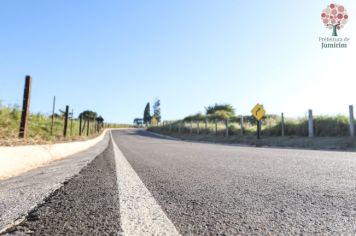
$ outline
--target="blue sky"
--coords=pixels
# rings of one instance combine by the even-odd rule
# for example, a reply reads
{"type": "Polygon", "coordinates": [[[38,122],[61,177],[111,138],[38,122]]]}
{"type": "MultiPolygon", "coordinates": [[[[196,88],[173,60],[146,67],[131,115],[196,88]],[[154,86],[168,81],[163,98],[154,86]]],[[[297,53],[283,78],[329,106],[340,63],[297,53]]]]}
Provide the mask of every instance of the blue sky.
{"type": "Polygon", "coordinates": [[[339,32],[339,36],[351,38],[348,49],[320,49],[319,37],[331,36],[331,32],[323,26],[320,17],[321,11],[331,2],[322,0],[306,1],[242,1],[182,0],[170,1],[68,0],[55,1],[39,0],[34,1],[2,0],[0,4],[0,99],[5,104],[21,103],[25,74],[33,75],[33,85],[31,111],[50,114],[53,96],[57,96],[57,107],[62,108],[67,104],[71,106],[76,114],[85,109],[94,110],[103,115],[106,120],[112,122],[131,123],[135,117],[141,117],[146,103],[161,99],[163,120],[177,119],[198,112],[204,112],[204,107],[216,103],[231,103],[236,109],[237,114],[248,114],[256,102],[263,103],[268,113],[285,112],[286,116],[302,117],[309,108],[313,108],[315,114],[347,114],[348,105],[356,103],[356,75],[355,70],[356,52],[355,48],[356,40],[356,1],[346,0],[337,3],[344,5],[350,17],[348,24],[339,32]]]}

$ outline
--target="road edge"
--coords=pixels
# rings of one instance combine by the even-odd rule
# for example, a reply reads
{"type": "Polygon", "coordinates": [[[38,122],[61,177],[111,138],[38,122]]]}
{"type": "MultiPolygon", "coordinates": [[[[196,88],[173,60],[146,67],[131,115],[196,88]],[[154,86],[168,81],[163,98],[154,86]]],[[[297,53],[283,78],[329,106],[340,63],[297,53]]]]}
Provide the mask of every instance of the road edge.
{"type": "MultiPolygon", "coordinates": [[[[20,201],[16,204],[20,204],[24,207],[17,207],[15,208],[26,209],[16,212],[11,212],[11,216],[6,217],[10,219],[0,222],[0,234],[6,233],[7,230],[21,223],[31,211],[37,207],[42,204],[55,193],[58,189],[62,187],[64,183],[68,181],[76,175],[86,166],[94,159],[104,151],[108,147],[110,139],[110,129],[105,134],[102,140],[90,147],[85,150],[57,161],[67,160],[74,159],[83,159],[81,166],[77,168],[77,171],[66,174],[66,177],[61,178],[53,182],[51,189],[45,189],[44,187],[40,187],[38,194],[41,196],[34,199],[26,198],[22,201],[20,201]]],[[[5,184],[9,182],[17,182],[20,186],[26,178],[31,178],[32,172],[34,174],[40,170],[46,173],[45,169],[50,167],[51,165],[55,165],[55,162],[48,165],[33,169],[14,177],[0,181],[0,183],[5,184]]],[[[11,191],[15,191],[22,192],[21,188],[15,188],[11,191]]],[[[0,202],[5,200],[0,198],[0,202]]],[[[12,211],[13,207],[8,211],[12,211]]],[[[6,211],[4,215],[7,213],[6,211]]]]}

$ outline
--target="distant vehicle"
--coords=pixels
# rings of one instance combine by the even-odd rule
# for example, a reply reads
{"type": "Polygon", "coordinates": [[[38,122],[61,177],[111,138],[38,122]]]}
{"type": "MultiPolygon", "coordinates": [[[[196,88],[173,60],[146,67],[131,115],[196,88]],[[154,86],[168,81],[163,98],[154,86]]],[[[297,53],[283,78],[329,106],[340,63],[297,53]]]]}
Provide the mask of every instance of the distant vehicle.
{"type": "Polygon", "coordinates": [[[142,118],[135,118],[133,122],[134,126],[137,127],[143,127],[143,125],[144,123],[142,118]]]}

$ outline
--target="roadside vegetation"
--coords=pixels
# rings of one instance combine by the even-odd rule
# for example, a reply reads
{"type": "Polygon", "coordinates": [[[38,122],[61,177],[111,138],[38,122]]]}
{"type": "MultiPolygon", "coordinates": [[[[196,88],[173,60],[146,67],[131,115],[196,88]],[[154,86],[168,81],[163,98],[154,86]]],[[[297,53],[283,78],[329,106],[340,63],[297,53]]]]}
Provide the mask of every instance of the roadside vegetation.
{"type": "Polygon", "coordinates": [[[355,140],[350,138],[349,123],[348,117],[342,115],[334,116],[314,116],[314,132],[316,137],[313,141],[308,138],[308,122],[307,118],[284,118],[284,135],[282,138],[282,121],[280,116],[271,114],[264,117],[262,121],[262,140],[256,140],[257,122],[255,118],[249,115],[243,116],[235,114],[235,110],[230,104],[216,104],[205,108],[205,114],[199,113],[188,116],[180,120],[163,122],[161,125],[150,125],[148,129],[150,131],[185,139],[204,141],[221,142],[240,143],[262,145],[292,146],[313,147],[321,147],[322,142],[332,149],[346,148],[355,146],[355,140]]]}
{"type": "Polygon", "coordinates": [[[82,129],[82,135],[79,135],[79,118],[70,119],[68,123],[67,136],[66,138],[63,137],[64,123],[64,118],[62,114],[54,114],[53,133],[51,136],[51,127],[52,121],[51,117],[40,113],[35,114],[31,113],[28,120],[28,127],[26,139],[18,139],[20,119],[21,119],[21,111],[20,107],[16,105],[12,106],[2,106],[0,102],[0,146],[7,146],[25,144],[38,144],[58,142],[64,142],[76,140],[82,140],[90,138],[99,134],[98,124],[101,122],[100,128],[115,128],[128,127],[128,125],[114,124],[104,123],[104,119],[100,116],[97,116],[95,112],[88,114],[88,110],[80,114],[83,116],[82,129]],[[89,132],[87,132],[87,124],[85,121],[89,122],[89,132]]]}
{"type": "MultiPolygon", "coordinates": [[[[245,116],[235,115],[235,110],[230,104],[216,104],[216,105],[205,107],[206,112],[205,114],[199,113],[188,116],[181,120],[167,122],[162,126],[151,125],[149,129],[154,130],[163,130],[175,132],[179,131],[183,133],[211,133],[224,134],[227,127],[229,135],[252,134],[256,133],[257,122],[255,118],[249,115],[245,116]],[[243,120],[243,124],[241,127],[241,120],[243,120]]],[[[349,122],[348,117],[341,115],[336,116],[315,116],[314,120],[315,136],[329,136],[333,137],[338,136],[349,136],[349,122]]],[[[285,118],[284,123],[284,134],[287,136],[308,136],[308,120],[305,118],[285,118]]],[[[282,129],[281,116],[271,114],[264,117],[262,121],[262,133],[266,136],[281,136],[282,129]]]]}
{"type": "Polygon", "coordinates": [[[143,117],[141,118],[135,118],[133,122],[135,127],[142,127],[144,124],[146,127],[150,125],[157,126],[161,121],[161,103],[159,99],[156,99],[152,107],[153,111],[153,115],[151,115],[151,107],[149,101],[146,105],[143,113],[143,117]]]}

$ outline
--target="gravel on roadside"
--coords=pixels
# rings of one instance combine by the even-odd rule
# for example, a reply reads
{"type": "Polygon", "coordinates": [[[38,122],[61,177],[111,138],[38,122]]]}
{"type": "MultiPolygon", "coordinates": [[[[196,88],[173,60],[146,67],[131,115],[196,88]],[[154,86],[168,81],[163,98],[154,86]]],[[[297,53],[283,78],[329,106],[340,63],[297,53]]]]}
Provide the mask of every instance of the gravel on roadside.
{"type": "Polygon", "coordinates": [[[88,166],[81,170],[79,174],[67,182],[59,189],[46,199],[44,203],[31,211],[22,223],[8,230],[5,234],[10,235],[102,235],[116,235],[122,231],[120,225],[119,203],[117,189],[114,157],[112,145],[111,143],[108,148],[92,162],[88,166]]]}

